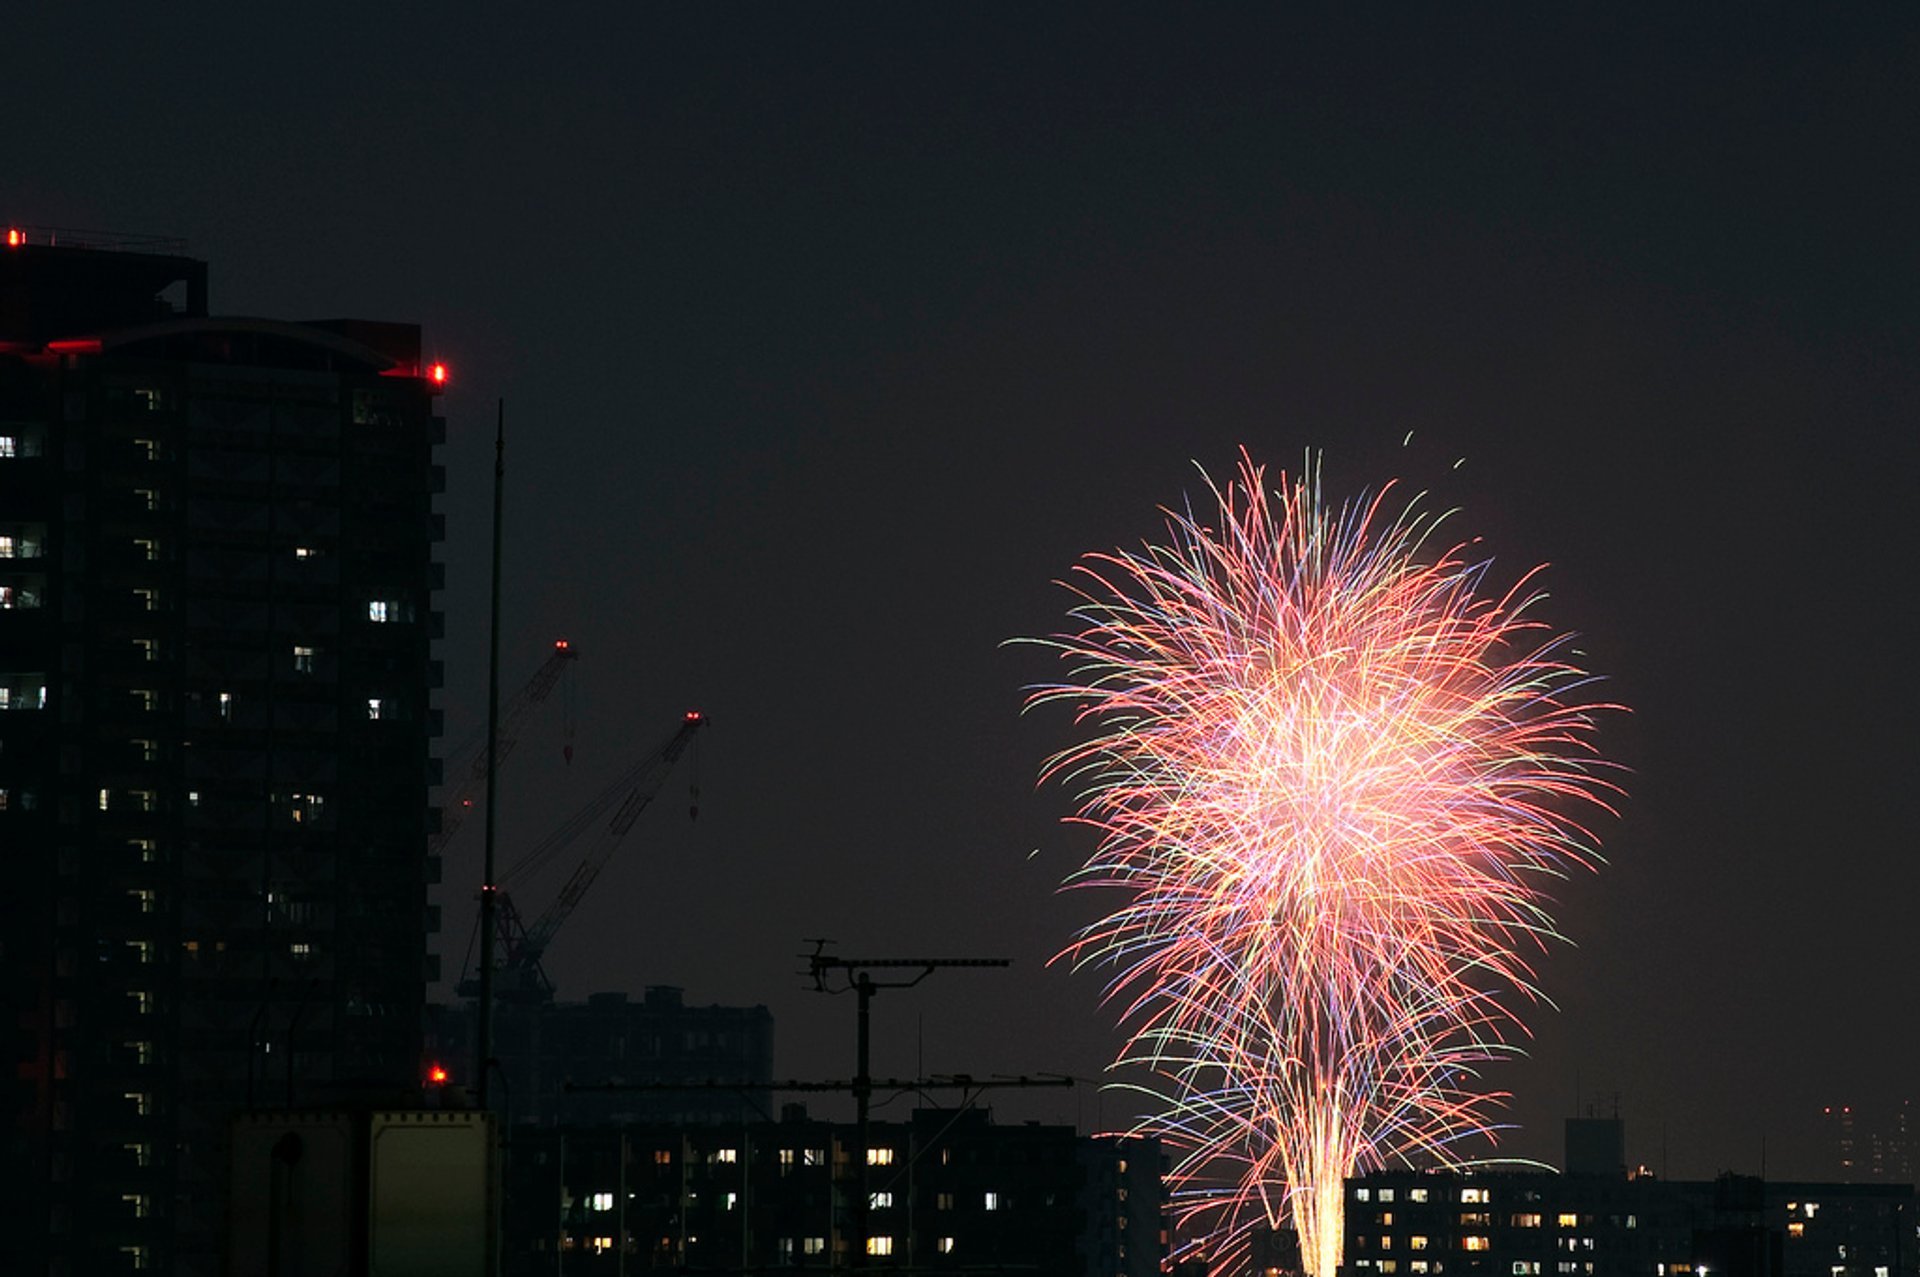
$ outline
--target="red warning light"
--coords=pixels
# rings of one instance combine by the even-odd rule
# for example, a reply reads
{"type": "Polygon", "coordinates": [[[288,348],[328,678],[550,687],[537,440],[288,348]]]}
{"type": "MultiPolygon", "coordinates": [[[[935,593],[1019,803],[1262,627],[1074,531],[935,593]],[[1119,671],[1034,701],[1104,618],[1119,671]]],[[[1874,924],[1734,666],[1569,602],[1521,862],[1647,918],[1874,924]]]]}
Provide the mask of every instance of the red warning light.
{"type": "Polygon", "coordinates": [[[448,1070],[443,1066],[437,1063],[430,1066],[427,1073],[427,1080],[429,1084],[437,1086],[446,1084],[450,1078],[448,1070]]]}
{"type": "Polygon", "coordinates": [[[690,711],[685,712],[685,721],[690,722],[697,722],[702,720],[705,716],[699,711],[690,711]]]}
{"type": "Polygon", "coordinates": [[[437,386],[444,386],[448,381],[448,368],[444,363],[436,362],[430,366],[428,374],[429,380],[437,386]]]}
{"type": "Polygon", "coordinates": [[[557,651],[565,651],[570,650],[570,641],[565,639],[555,641],[554,646],[557,651]]]}
{"type": "Polygon", "coordinates": [[[17,228],[9,228],[7,232],[7,247],[18,247],[25,244],[25,233],[17,228]]]}

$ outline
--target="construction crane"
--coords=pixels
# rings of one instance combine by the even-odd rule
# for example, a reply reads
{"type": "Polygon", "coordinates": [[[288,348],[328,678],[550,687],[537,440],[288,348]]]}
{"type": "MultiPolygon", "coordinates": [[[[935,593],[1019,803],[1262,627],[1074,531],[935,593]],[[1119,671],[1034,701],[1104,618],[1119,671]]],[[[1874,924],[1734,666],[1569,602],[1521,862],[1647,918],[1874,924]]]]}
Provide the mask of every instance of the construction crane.
{"type": "MultiPolygon", "coordinates": [[[[550,1000],[554,989],[540,962],[555,936],[610,859],[616,848],[661,790],[679,759],[708,720],[698,711],[689,711],[666,741],[578,810],[502,875],[496,902],[496,945],[504,955],[495,985],[502,1000],[526,1002],[550,1000]],[[592,843],[554,901],[530,924],[526,924],[503,885],[548,864],[583,836],[596,829],[592,843]]],[[[459,991],[468,997],[478,992],[478,979],[463,980],[459,991]]],[[[691,787],[690,817],[697,818],[698,783],[691,787]]]]}
{"type": "MultiPolygon", "coordinates": [[[[429,854],[441,854],[485,794],[487,779],[486,732],[484,726],[449,759],[445,773],[451,778],[449,791],[443,796],[440,828],[429,840],[429,854]]],[[[579,655],[566,639],[556,640],[550,653],[528,682],[502,707],[498,725],[499,759],[502,764],[510,755],[531,714],[543,704],[579,655]]]]}

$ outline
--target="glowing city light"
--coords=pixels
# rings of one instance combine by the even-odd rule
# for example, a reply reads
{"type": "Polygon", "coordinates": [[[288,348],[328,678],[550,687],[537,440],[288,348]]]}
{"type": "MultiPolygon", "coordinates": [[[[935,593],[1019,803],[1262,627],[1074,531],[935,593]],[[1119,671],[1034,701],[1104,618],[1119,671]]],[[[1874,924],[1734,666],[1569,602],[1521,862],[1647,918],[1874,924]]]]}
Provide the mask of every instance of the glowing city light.
{"type": "Polygon", "coordinates": [[[1136,1073],[1153,1109],[1139,1128],[1167,1142],[1180,1229],[1217,1260],[1243,1254],[1253,1228],[1294,1225],[1308,1272],[1333,1277],[1342,1256],[1342,1180],[1390,1164],[1461,1164],[1504,1096],[1479,1090],[1478,1066],[1516,1051],[1517,1007],[1537,997],[1529,956],[1555,937],[1545,886],[1598,856],[1580,811],[1605,807],[1614,788],[1592,746],[1592,679],[1569,661],[1566,639],[1535,619],[1534,572],[1505,593],[1489,589],[1489,563],[1438,541],[1440,522],[1412,501],[1389,507],[1392,485],[1362,501],[1327,506],[1316,461],[1269,492],[1263,470],[1243,454],[1234,483],[1209,486],[1207,504],[1166,511],[1168,543],[1087,556],[1074,569],[1073,631],[1045,641],[1070,667],[1063,681],[1031,690],[1028,704],[1069,703],[1083,739],[1047,761],[1042,776],[1071,786],[1100,844],[1069,885],[1119,889],[1125,897],[1060,955],[1078,965],[1102,965],[1130,1036],[1116,1064],[1136,1073]]]}
{"type": "Polygon", "coordinates": [[[431,363],[428,374],[429,379],[435,386],[445,386],[449,379],[449,371],[446,364],[439,362],[431,363]]]}

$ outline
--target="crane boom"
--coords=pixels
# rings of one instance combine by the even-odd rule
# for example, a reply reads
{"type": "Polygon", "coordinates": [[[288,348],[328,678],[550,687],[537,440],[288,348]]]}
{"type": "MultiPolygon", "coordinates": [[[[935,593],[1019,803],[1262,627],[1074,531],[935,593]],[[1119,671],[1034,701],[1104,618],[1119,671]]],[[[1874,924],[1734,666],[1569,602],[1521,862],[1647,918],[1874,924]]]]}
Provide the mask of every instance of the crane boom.
{"type": "MultiPolygon", "coordinates": [[[[447,773],[455,778],[456,787],[442,798],[441,828],[429,839],[429,853],[440,854],[459,830],[467,814],[476,807],[478,798],[485,793],[487,773],[486,731],[484,727],[450,759],[447,773]]],[[[567,640],[557,640],[545,661],[506,704],[500,714],[498,733],[500,761],[505,762],[532,712],[543,704],[578,654],[567,640]]]]}
{"type": "Polygon", "coordinates": [[[528,981],[546,984],[538,965],[547,947],[610,859],[615,849],[659,792],[681,756],[707,721],[703,714],[688,711],[676,732],[618,785],[595,799],[582,814],[568,821],[557,834],[532,852],[526,860],[544,859],[579,835],[615,796],[621,799],[594,843],[551,905],[530,925],[511,939],[504,966],[528,981]]]}

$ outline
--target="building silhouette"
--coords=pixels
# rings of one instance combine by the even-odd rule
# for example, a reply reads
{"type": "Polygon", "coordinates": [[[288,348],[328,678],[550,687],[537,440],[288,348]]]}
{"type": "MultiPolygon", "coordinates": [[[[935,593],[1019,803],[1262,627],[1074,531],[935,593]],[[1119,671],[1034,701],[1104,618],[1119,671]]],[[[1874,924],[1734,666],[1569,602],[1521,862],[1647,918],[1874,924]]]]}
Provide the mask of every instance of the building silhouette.
{"type": "Polygon", "coordinates": [[[1606,1118],[1570,1121],[1568,1172],[1383,1172],[1352,1178],[1347,1184],[1344,1269],[1354,1277],[1914,1277],[1920,1273],[1915,1191],[1913,1185],[1779,1182],[1729,1175],[1710,1181],[1667,1181],[1620,1169],[1611,1151],[1625,1142],[1595,1127],[1606,1118]]]}
{"type": "MultiPolygon", "coordinates": [[[[594,993],[584,1002],[525,1001],[500,1003],[495,1009],[493,1049],[504,1085],[501,1109],[515,1127],[619,1123],[738,1124],[764,1119],[772,1112],[773,1019],[765,1006],[686,1005],[680,987],[650,985],[638,1001],[621,992],[594,993]],[[569,1090],[570,1083],[589,1089],[607,1084],[718,1084],[711,1088],[668,1090],[569,1090]]],[[[466,1086],[477,1028],[475,1003],[429,1008],[428,1055],[448,1069],[452,1081],[466,1086]]]]}
{"type": "Polygon", "coordinates": [[[1134,1137],[1083,1137],[1067,1125],[996,1125],[984,1109],[920,1109],[904,1121],[871,1124],[864,1177],[856,1163],[857,1127],[812,1119],[801,1105],[789,1105],[781,1120],[737,1125],[642,1125],[517,1131],[508,1173],[504,1272],[510,1277],[656,1271],[774,1274],[856,1270],[877,1273],[1031,1273],[1059,1277],[1144,1277],[1159,1273],[1168,1241],[1162,1158],[1157,1141],[1134,1137]],[[850,1206],[864,1178],[868,1200],[864,1235],[850,1206]]]}
{"type": "Polygon", "coordinates": [[[434,377],[414,325],[343,320],[297,323],[209,314],[205,264],[158,244],[48,244],[31,232],[0,246],[0,839],[13,875],[0,901],[10,1165],[25,1173],[0,1207],[8,1273],[220,1272],[228,1121],[240,1108],[417,1102],[431,868],[427,856],[438,588],[434,377]]]}

